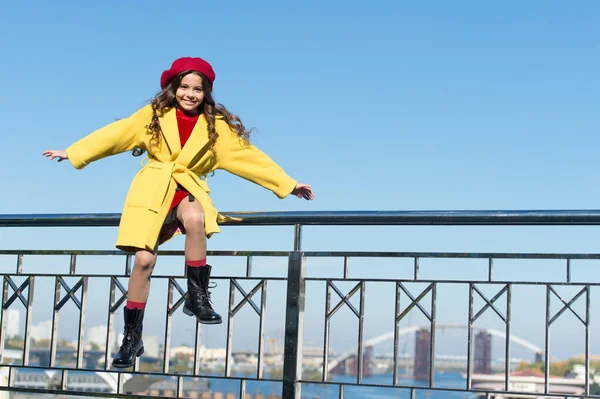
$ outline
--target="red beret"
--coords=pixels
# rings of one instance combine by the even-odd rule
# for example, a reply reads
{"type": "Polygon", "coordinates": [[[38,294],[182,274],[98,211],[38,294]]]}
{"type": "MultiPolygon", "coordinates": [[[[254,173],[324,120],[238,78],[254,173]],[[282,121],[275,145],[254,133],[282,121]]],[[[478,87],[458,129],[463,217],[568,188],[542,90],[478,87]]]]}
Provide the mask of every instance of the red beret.
{"type": "Polygon", "coordinates": [[[215,72],[210,64],[201,58],[183,57],[174,61],[170,69],[166,70],[162,73],[160,82],[162,90],[168,84],[170,80],[178,74],[185,71],[190,70],[196,71],[201,73],[209,80],[212,86],[215,79],[215,72]]]}

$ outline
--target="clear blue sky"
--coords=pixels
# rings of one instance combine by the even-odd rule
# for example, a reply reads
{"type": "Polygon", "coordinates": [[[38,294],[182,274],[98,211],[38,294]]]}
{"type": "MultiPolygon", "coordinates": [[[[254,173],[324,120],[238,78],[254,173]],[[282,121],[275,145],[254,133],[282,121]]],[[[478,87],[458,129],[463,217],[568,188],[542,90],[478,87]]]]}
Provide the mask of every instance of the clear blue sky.
{"type": "MultiPolygon", "coordinates": [[[[292,176],[313,186],[318,198],[310,203],[291,198],[282,201],[259,187],[219,171],[210,181],[214,202],[221,211],[306,210],[598,209],[598,146],[600,4],[591,0],[568,3],[560,1],[455,2],[437,1],[412,4],[391,1],[367,2],[346,1],[260,2],[191,2],[180,4],[151,1],[136,3],[109,0],[91,3],[29,1],[4,4],[0,13],[0,86],[5,90],[0,99],[3,141],[0,213],[47,213],[120,212],[130,179],[139,168],[139,159],[125,154],[98,162],[79,172],[66,163],[52,164],[40,155],[44,149],[63,149],[86,134],[118,118],[125,117],[148,102],[158,90],[160,73],[178,56],[202,56],[216,69],[215,98],[242,117],[247,126],[259,129],[253,142],[275,159],[292,176]]],[[[597,228],[435,228],[327,229],[307,228],[306,249],[598,252],[597,228]]],[[[1,248],[113,248],[115,229],[1,229],[1,248]]],[[[290,249],[292,235],[290,229],[227,228],[209,241],[209,249],[290,249]]],[[[581,273],[582,279],[598,279],[592,267],[581,273]]],[[[164,248],[182,249],[184,240],[177,238],[164,248]]],[[[524,277],[534,279],[539,270],[525,268],[524,277]]],[[[530,340],[544,344],[538,332],[530,340]]]]}

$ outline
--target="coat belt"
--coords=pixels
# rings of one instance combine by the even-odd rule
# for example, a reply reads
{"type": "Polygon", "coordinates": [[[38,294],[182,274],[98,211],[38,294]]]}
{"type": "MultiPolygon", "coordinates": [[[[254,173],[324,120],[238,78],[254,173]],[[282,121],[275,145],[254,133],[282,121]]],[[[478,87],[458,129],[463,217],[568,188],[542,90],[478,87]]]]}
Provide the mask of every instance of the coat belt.
{"type": "Polygon", "coordinates": [[[176,162],[170,162],[166,163],[160,162],[155,162],[151,161],[145,166],[148,167],[158,169],[163,169],[158,182],[156,182],[157,186],[156,190],[150,202],[150,210],[157,213],[161,210],[167,197],[169,191],[169,187],[173,180],[191,192],[196,190],[191,189],[194,183],[205,192],[210,193],[207,182],[191,171],[186,167],[176,162]]]}

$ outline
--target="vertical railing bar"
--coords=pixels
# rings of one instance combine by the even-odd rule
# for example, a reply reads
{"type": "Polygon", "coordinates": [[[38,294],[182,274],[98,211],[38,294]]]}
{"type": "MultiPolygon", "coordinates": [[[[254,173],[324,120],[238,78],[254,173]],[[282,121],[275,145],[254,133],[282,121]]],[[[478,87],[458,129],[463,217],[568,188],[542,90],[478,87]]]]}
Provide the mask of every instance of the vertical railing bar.
{"type": "Polygon", "coordinates": [[[468,328],[467,335],[468,333],[467,362],[467,375],[466,386],[467,390],[471,390],[472,379],[473,345],[473,314],[474,310],[473,283],[469,283],[469,298],[468,321],[468,328]]]}
{"type": "Polygon", "coordinates": [[[394,358],[393,363],[393,385],[396,386],[398,385],[398,345],[399,323],[398,317],[400,312],[400,297],[401,291],[399,286],[396,281],[395,288],[395,305],[394,328],[394,339],[393,354],[394,358]]]}
{"type": "Polygon", "coordinates": [[[364,350],[363,346],[364,330],[364,312],[365,292],[366,284],[364,280],[359,283],[361,284],[360,293],[359,321],[358,342],[358,360],[357,365],[358,369],[357,376],[357,383],[360,384],[362,383],[363,371],[363,366],[364,358],[363,360],[364,350]]]}
{"type": "Polygon", "coordinates": [[[301,385],[300,381],[302,374],[303,342],[304,324],[305,296],[305,285],[306,261],[301,252],[296,251],[289,254],[286,302],[285,334],[284,355],[283,382],[282,393],[282,397],[288,399],[301,399],[301,385]]]}
{"type": "Polygon", "coordinates": [[[343,268],[344,266],[343,274],[343,278],[346,279],[348,278],[349,274],[349,258],[348,256],[344,256],[344,263],[343,268]]]}
{"type": "Polygon", "coordinates": [[[259,319],[258,353],[257,372],[257,379],[261,379],[263,376],[263,369],[264,347],[264,326],[266,309],[267,287],[267,280],[262,280],[261,305],[261,311],[259,319]]]}
{"type": "Polygon", "coordinates": [[[114,280],[117,277],[111,277],[110,280],[109,301],[108,305],[107,324],[106,349],[105,347],[105,360],[104,369],[107,370],[110,368],[111,350],[112,339],[113,335],[114,319],[114,313],[112,312],[112,308],[115,300],[116,286],[114,280]]]}
{"type": "Polygon", "coordinates": [[[415,388],[411,388],[410,391],[410,399],[415,399],[416,397],[416,392],[415,388]]]}
{"type": "Polygon", "coordinates": [[[490,283],[493,279],[493,258],[489,257],[491,258],[488,258],[488,280],[490,283]]]}
{"type": "Polygon", "coordinates": [[[547,394],[549,389],[549,337],[550,333],[549,329],[550,315],[550,306],[551,296],[550,285],[546,284],[546,309],[545,332],[545,345],[544,350],[545,362],[544,393],[547,394]]]}
{"type": "Polygon", "coordinates": [[[129,255],[126,255],[125,266],[125,274],[126,276],[130,276],[131,275],[132,267],[132,260],[133,256],[131,254],[127,254],[129,255]]]}
{"type": "Polygon", "coordinates": [[[235,286],[232,279],[230,280],[229,303],[228,314],[227,337],[226,347],[225,370],[225,377],[229,377],[231,374],[232,352],[232,345],[233,323],[233,311],[235,303],[235,286]]]}
{"type": "Polygon", "coordinates": [[[246,259],[246,277],[251,277],[252,271],[252,267],[253,259],[252,255],[248,255],[246,259]]]}
{"type": "Polygon", "coordinates": [[[323,359],[323,363],[322,382],[327,381],[328,375],[328,363],[329,341],[329,326],[330,328],[329,312],[331,304],[331,296],[330,283],[328,279],[326,282],[326,302],[324,320],[324,342],[323,349],[324,347],[323,359]]]}
{"type": "Polygon", "coordinates": [[[177,391],[176,396],[177,398],[181,398],[183,395],[184,382],[182,376],[178,376],[177,379],[177,391]]]}
{"type": "Polygon", "coordinates": [[[590,287],[588,284],[586,287],[586,311],[585,340],[586,338],[585,347],[585,396],[589,395],[589,391],[590,359],[590,308],[591,304],[590,293],[590,287]]]}
{"type": "Polygon", "coordinates": [[[34,296],[34,289],[35,277],[30,275],[29,279],[28,292],[28,298],[26,310],[26,315],[24,337],[24,349],[23,354],[24,360],[24,364],[27,365],[29,364],[30,356],[30,331],[32,316],[32,312],[34,296]]]}
{"type": "Polygon", "coordinates": [[[194,365],[193,374],[197,376],[200,372],[200,358],[199,354],[201,346],[201,337],[202,325],[196,319],[196,327],[194,351],[194,365]]]}
{"type": "Polygon", "coordinates": [[[62,391],[66,391],[68,386],[68,370],[62,370],[61,377],[61,386],[60,390],[62,391]]]}
{"type": "Polygon", "coordinates": [[[242,379],[241,381],[240,379],[240,399],[245,399],[246,397],[246,380],[242,379]]]}
{"type": "Polygon", "coordinates": [[[117,381],[117,393],[118,395],[122,395],[124,390],[124,384],[123,377],[123,373],[119,372],[118,374],[117,381]]]}
{"type": "Polygon", "coordinates": [[[512,304],[511,306],[512,284],[507,284],[506,298],[507,302],[506,304],[507,308],[506,313],[506,327],[505,350],[505,391],[508,392],[510,385],[510,350],[511,322],[512,304]]]}
{"type": "Polygon", "coordinates": [[[76,270],[77,256],[76,254],[71,254],[70,259],[70,263],[69,274],[72,275],[76,274],[76,270]]]}
{"type": "Polygon", "coordinates": [[[419,257],[415,257],[414,260],[414,280],[418,280],[419,278],[419,257]]]}
{"type": "Polygon", "coordinates": [[[570,283],[571,281],[571,259],[569,258],[567,258],[566,271],[566,281],[570,283]]]}
{"type": "Polygon", "coordinates": [[[60,300],[60,296],[61,286],[58,277],[55,277],[55,289],[54,302],[53,313],[52,326],[51,339],[50,358],[50,362],[49,367],[54,367],[55,365],[57,342],[58,318],[59,314],[58,313],[57,306],[60,300]]]}
{"type": "Polygon", "coordinates": [[[134,372],[138,372],[140,368],[140,357],[138,357],[136,356],[134,361],[133,370],[134,372]]]}
{"type": "Polygon", "coordinates": [[[337,387],[339,387],[339,391],[338,398],[340,399],[344,399],[344,386],[345,385],[341,384],[337,387]]]}
{"type": "Polygon", "coordinates": [[[294,251],[301,251],[302,249],[302,225],[300,224],[295,224],[294,227],[294,251]]]}
{"type": "Polygon", "coordinates": [[[17,257],[16,274],[22,274],[23,270],[23,254],[18,254],[17,257]]]}
{"type": "Polygon", "coordinates": [[[7,276],[4,276],[3,281],[2,303],[2,307],[0,313],[0,349],[3,349],[0,352],[0,363],[4,364],[4,357],[5,337],[7,333],[7,310],[4,305],[7,300],[8,296],[8,287],[7,276]]]}
{"type": "Polygon", "coordinates": [[[86,304],[88,284],[88,276],[84,276],[86,277],[82,277],[83,281],[81,296],[81,305],[79,319],[79,327],[78,336],[79,338],[77,346],[77,359],[76,368],[82,368],[83,364],[83,358],[84,340],[85,330],[86,304]]]}
{"type": "Polygon", "coordinates": [[[172,315],[171,311],[173,304],[173,291],[174,287],[173,283],[172,278],[168,278],[168,293],[166,315],[165,335],[164,340],[163,369],[163,373],[165,374],[169,373],[170,361],[170,348],[172,320],[172,315]]]}
{"type": "Polygon", "coordinates": [[[431,320],[430,343],[430,355],[429,386],[433,387],[434,383],[435,355],[435,339],[436,317],[436,301],[437,287],[437,283],[432,283],[432,289],[431,293],[432,297],[431,302],[431,320]]]}
{"type": "Polygon", "coordinates": [[[9,366],[9,371],[7,384],[8,388],[12,387],[14,384],[14,378],[16,371],[14,371],[14,368],[9,366]]]}

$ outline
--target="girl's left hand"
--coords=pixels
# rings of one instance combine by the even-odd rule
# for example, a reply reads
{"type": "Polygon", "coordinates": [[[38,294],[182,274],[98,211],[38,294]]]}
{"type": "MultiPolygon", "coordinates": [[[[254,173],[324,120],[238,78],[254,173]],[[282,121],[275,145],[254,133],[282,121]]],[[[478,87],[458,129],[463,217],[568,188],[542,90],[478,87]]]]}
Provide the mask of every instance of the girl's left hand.
{"type": "Polygon", "coordinates": [[[312,200],[315,196],[314,192],[312,190],[310,185],[301,183],[298,183],[294,189],[291,193],[299,198],[303,198],[307,200],[312,200]]]}

